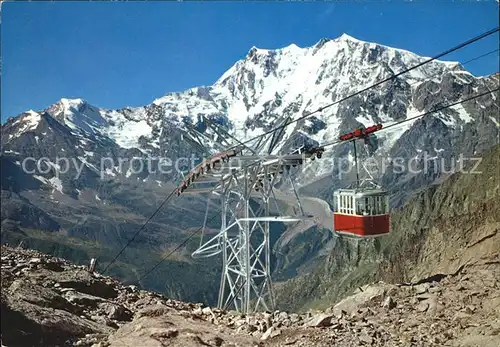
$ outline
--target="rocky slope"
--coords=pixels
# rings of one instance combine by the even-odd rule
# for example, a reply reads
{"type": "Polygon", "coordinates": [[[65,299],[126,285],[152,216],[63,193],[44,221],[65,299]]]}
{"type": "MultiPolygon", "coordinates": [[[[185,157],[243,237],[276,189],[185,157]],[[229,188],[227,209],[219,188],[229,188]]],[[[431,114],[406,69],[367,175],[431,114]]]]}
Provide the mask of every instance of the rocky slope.
{"type": "MultiPolygon", "coordinates": [[[[31,110],[10,119],[1,127],[2,163],[1,200],[2,242],[18,242],[23,239],[26,244],[79,262],[97,256],[103,265],[125,244],[171,191],[174,182],[191,163],[182,160],[175,169],[175,161],[182,157],[198,159],[215,150],[216,138],[207,129],[203,116],[226,128],[229,133],[241,140],[257,135],[286,120],[291,119],[340,99],[427,59],[410,52],[360,40],[344,35],[336,39],[323,39],[312,47],[300,48],[294,45],[276,50],[252,49],[211,86],[198,87],[177,93],[170,93],[143,107],[107,110],[94,106],[82,99],[62,99],[44,110],[31,110]],[[195,147],[187,140],[193,128],[207,136],[206,149],[195,147]],[[174,164],[161,171],[159,158],[168,157],[174,164]]],[[[392,192],[393,206],[398,206],[414,192],[440,178],[443,167],[449,166],[458,155],[472,156],[492,146],[499,133],[498,92],[377,134],[367,153],[358,148],[362,158],[373,157],[383,164],[372,173],[381,184],[392,192]],[[391,158],[401,158],[408,164],[412,158],[413,174],[407,166],[402,171],[394,170],[391,158]],[[425,167],[425,156],[439,158],[435,166],[425,167]]],[[[356,127],[381,122],[385,125],[429,111],[439,105],[463,99],[498,87],[498,76],[475,77],[458,63],[435,61],[398,78],[336,105],[286,129],[276,150],[285,151],[302,144],[327,142],[356,127]]],[[[184,240],[191,229],[201,226],[204,218],[206,196],[182,196],[169,203],[139,237],[110,271],[127,282],[137,280],[144,269],[151,267],[168,251],[184,240]]],[[[143,284],[172,296],[208,302],[214,302],[217,284],[218,259],[210,264],[193,261],[188,255],[198,240],[194,239],[175,259],[164,263],[170,274],[150,277],[143,284]],[[199,273],[211,274],[203,279],[204,286],[190,286],[199,281],[199,273]]],[[[308,269],[329,252],[334,243],[327,233],[320,234],[312,227],[290,239],[279,225],[273,237],[277,254],[275,275],[283,279],[308,269]]],[[[322,160],[311,162],[295,177],[302,193],[330,201],[333,189],[352,184],[352,174],[339,176],[338,158],[352,162],[352,146],[339,146],[327,151],[322,160]]],[[[218,228],[214,221],[209,227],[218,228]]]]}
{"type": "Polygon", "coordinates": [[[491,259],[462,268],[454,274],[440,276],[418,284],[390,285],[382,282],[360,288],[358,292],[323,312],[310,312],[302,314],[282,312],[263,312],[245,316],[195,304],[180,302],[131,286],[126,286],[110,278],[88,270],[83,266],[75,266],[60,258],[54,258],[36,251],[1,246],[1,342],[4,347],[53,346],[176,346],[403,346],[471,346],[495,347],[500,341],[500,259],[491,259]]]}

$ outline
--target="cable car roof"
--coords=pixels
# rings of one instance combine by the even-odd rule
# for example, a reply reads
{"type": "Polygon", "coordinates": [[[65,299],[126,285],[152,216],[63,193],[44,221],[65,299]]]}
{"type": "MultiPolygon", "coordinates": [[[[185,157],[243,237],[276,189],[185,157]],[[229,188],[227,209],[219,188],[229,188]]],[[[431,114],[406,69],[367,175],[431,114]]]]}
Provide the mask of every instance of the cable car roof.
{"type": "Polygon", "coordinates": [[[359,188],[355,189],[341,189],[337,190],[334,194],[336,195],[357,196],[355,197],[369,196],[386,195],[387,193],[385,190],[372,188],[359,188]]]}

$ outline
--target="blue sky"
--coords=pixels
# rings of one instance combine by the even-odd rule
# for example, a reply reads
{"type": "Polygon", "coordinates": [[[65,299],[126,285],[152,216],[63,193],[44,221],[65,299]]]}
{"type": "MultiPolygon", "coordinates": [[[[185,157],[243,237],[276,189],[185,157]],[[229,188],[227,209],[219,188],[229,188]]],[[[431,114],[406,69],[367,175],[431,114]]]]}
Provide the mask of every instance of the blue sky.
{"type": "MultiPolygon", "coordinates": [[[[7,2],[2,5],[1,47],[2,51],[2,122],[7,118],[29,109],[41,110],[63,97],[73,98],[80,97],[97,106],[113,109],[129,106],[145,105],[168,92],[181,91],[191,87],[211,84],[238,60],[244,57],[252,46],[263,48],[279,48],[294,43],[301,47],[312,46],[323,37],[336,38],[344,32],[359,39],[410,50],[420,55],[431,56],[483,32],[498,26],[498,2],[492,1],[470,1],[360,2],[348,1],[335,3],[329,2],[111,2],[7,2]]],[[[496,34],[449,56],[447,60],[464,61],[497,48],[499,38],[496,34]]],[[[465,67],[475,74],[484,75],[498,71],[498,52],[465,67]]]]}

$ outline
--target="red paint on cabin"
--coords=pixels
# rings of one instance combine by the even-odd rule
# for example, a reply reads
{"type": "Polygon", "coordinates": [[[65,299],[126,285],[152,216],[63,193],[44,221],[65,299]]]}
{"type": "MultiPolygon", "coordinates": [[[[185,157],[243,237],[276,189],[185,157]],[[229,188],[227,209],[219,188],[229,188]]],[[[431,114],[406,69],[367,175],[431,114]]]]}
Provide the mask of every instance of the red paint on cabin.
{"type": "Polygon", "coordinates": [[[334,232],[350,234],[361,237],[382,235],[390,233],[390,220],[389,215],[370,215],[366,216],[334,213],[334,232]]]}

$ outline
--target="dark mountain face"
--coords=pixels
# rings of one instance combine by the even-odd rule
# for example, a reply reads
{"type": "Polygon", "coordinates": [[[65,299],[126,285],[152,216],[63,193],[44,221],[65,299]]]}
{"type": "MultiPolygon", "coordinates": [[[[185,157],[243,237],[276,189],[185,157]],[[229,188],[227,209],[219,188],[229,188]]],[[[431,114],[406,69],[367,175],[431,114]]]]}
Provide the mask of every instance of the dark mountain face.
{"type": "MultiPolygon", "coordinates": [[[[128,240],[171,191],[184,172],[210,153],[218,151],[217,142],[221,142],[207,128],[204,118],[220,125],[240,141],[256,136],[287,119],[293,119],[331,103],[425,60],[413,53],[362,41],[345,35],[335,40],[322,40],[313,47],[301,48],[294,45],[278,50],[251,49],[248,55],[234,65],[212,86],[197,87],[180,93],[170,93],[143,107],[106,110],[93,106],[81,99],[62,99],[45,110],[29,111],[7,121],[2,127],[2,226],[54,232],[62,239],[75,237],[110,246],[104,252],[108,256],[128,240]],[[193,134],[192,128],[206,135],[204,149],[187,140],[193,134]]],[[[361,169],[361,177],[373,176],[374,180],[392,193],[393,206],[399,206],[415,191],[457,170],[457,159],[470,160],[496,143],[498,136],[498,92],[496,92],[375,134],[367,145],[358,144],[358,154],[368,170],[361,169]]],[[[285,153],[305,144],[320,144],[336,140],[338,136],[355,128],[381,123],[385,126],[498,87],[498,76],[475,77],[457,63],[435,61],[398,78],[342,102],[286,128],[279,137],[275,152],[285,153]]],[[[134,243],[138,254],[151,253],[152,260],[137,259],[132,254],[123,262],[140,270],[124,275],[117,267],[115,273],[133,279],[151,262],[186,237],[185,230],[203,225],[206,196],[182,196],[171,201],[134,243]]],[[[330,200],[334,189],[351,185],[354,179],[352,144],[329,147],[322,159],[307,163],[294,177],[302,193],[330,200]]],[[[297,267],[308,262],[315,252],[331,244],[330,238],[315,237],[313,251],[302,254],[299,260],[289,260],[297,267]]],[[[176,263],[187,267],[186,276],[195,279],[200,269],[185,251],[176,263]]],[[[168,290],[178,296],[190,295],[188,286],[171,285],[168,290]]],[[[164,277],[159,276],[152,285],[163,289],[164,277]]],[[[210,226],[217,229],[217,221],[210,226]]]]}

